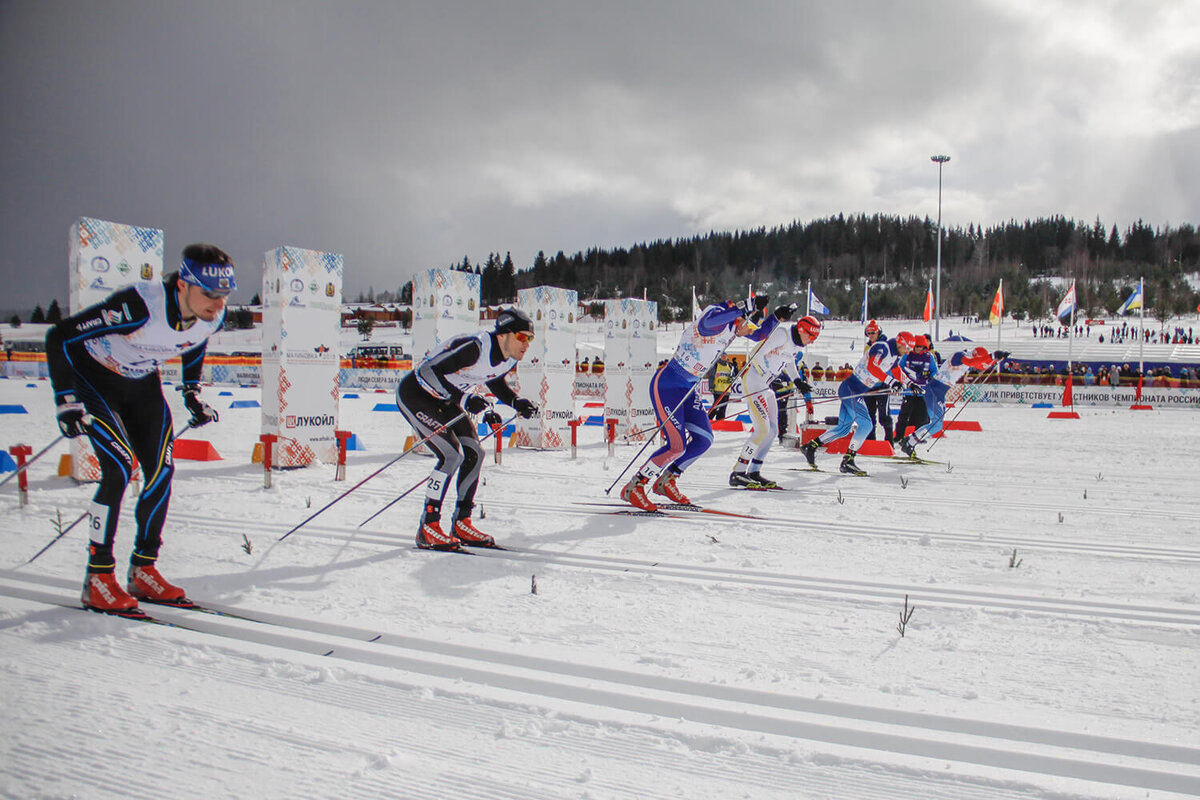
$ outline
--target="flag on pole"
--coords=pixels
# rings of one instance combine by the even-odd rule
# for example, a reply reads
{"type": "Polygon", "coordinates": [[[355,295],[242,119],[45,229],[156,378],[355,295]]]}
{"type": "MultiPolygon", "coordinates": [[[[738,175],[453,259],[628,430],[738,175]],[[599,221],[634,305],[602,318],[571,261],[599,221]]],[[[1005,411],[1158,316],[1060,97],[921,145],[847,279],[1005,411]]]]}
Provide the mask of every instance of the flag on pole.
{"type": "Polygon", "coordinates": [[[932,289],[931,286],[927,291],[927,295],[923,312],[923,320],[928,323],[931,320],[934,308],[934,301],[932,289]]]}
{"type": "Polygon", "coordinates": [[[1004,303],[1002,291],[1002,278],[991,307],[990,316],[990,321],[993,326],[999,325],[1004,313],[1004,303]]]}
{"type": "Polygon", "coordinates": [[[1060,302],[1057,308],[1056,316],[1061,318],[1065,315],[1069,314],[1077,308],[1075,285],[1073,282],[1071,287],[1060,302]]]}
{"type": "Polygon", "coordinates": [[[812,291],[810,286],[809,290],[808,301],[808,306],[810,313],[829,315],[830,311],[816,296],[812,291]]]}
{"type": "Polygon", "coordinates": [[[1131,294],[1117,311],[1117,315],[1123,315],[1128,311],[1142,308],[1143,304],[1143,297],[1140,283],[1133,290],[1131,294]]]}
{"type": "Polygon", "coordinates": [[[869,283],[865,282],[864,285],[864,295],[861,308],[861,324],[866,325],[869,320],[868,307],[868,291],[869,283]]]}

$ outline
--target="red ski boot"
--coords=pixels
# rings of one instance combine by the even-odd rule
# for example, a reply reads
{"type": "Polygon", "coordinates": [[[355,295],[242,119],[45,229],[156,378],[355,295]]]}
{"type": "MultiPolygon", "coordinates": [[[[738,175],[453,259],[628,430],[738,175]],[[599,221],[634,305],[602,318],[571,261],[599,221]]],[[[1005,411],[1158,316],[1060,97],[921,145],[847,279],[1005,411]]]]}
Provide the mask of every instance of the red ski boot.
{"type": "Polygon", "coordinates": [[[82,590],[81,601],[84,608],[104,613],[122,616],[143,616],[136,599],[125,591],[116,580],[113,572],[87,573],[82,590]]]}
{"type": "Polygon", "coordinates": [[[461,540],[453,533],[448,534],[443,531],[439,520],[423,523],[416,536],[417,547],[421,549],[444,550],[456,550],[461,548],[461,540]]]}
{"type": "Polygon", "coordinates": [[[476,547],[497,548],[496,542],[493,537],[476,529],[471,520],[468,518],[456,520],[453,527],[453,532],[461,541],[463,545],[476,547]]]}
{"type": "Polygon", "coordinates": [[[658,510],[657,506],[646,496],[645,489],[646,479],[635,476],[621,491],[620,495],[621,499],[639,509],[646,511],[654,512],[658,510]]]}
{"type": "Polygon", "coordinates": [[[657,494],[669,498],[672,502],[684,505],[692,505],[691,501],[680,491],[676,484],[676,475],[668,471],[664,471],[659,477],[653,485],[653,491],[657,494]]]}
{"type": "Polygon", "coordinates": [[[193,605],[187,598],[183,589],[168,582],[159,572],[154,564],[140,566],[130,565],[127,577],[127,587],[129,594],[138,599],[153,603],[165,605],[188,606],[193,605]]]}

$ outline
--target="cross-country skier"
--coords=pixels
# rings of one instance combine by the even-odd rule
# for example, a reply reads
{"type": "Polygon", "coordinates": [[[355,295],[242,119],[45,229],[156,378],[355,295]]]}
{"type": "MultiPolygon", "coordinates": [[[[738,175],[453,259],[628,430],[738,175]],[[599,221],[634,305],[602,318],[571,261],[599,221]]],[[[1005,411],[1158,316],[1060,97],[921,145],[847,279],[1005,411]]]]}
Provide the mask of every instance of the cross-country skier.
{"type": "Polygon", "coordinates": [[[915,446],[924,440],[935,435],[942,430],[946,406],[946,396],[950,388],[968,374],[971,369],[982,370],[989,368],[996,359],[984,347],[979,346],[955,352],[939,366],[929,379],[924,390],[924,400],[930,421],[901,440],[899,444],[902,451],[911,458],[916,458],[915,446]]]}
{"type": "Polygon", "coordinates": [[[651,395],[659,425],[668,442],[654,452],[621,491],[622,499],[643,510],[654,511],[658,508],[646,495],[645,487],[649,484],[654,492],[668,498],[674,503],[691,504],[676,484],[676,479],[711,446],[713,439],[711,424],[696,390],[698,382],[738,335],[758,341],[768,336],[778,321],[772,314],[760,329],[749,318],[766,307],[769,297],[761,295],[736,305],[731,301],[706,307],[697,320],[685,329],[672,359],[658,370],[651,381],[651,395]]]}
{"type": "MultiPolygon", "coordinates": [[[[867,433],[867,439],[876,439],[875,426],[880,425],[883,429],[883,438],[890,440],[892,436],[893,422],[889,407],[889,398],[885,384],[881,383],[870,388],[874,391],[864,399],[872,428],[867,433]]],[[[878,342],[886,341],[886,337],[876,320],[870,320],[864,330],[867,341],[864,351],[868,350],[878,342]]]]}
{"type": "Polygon", "coordinates": [[[59,322],[46,333],[47,362],[56,399],[58,424],[65,437],[89,436],[102,474],[90,508],[91,531],[82,600],[84,607],[109,613],[139,615],[138,600],[188,606],[185,590],[166,581],[156,567],[173,479],[173,427],[171,414],[161,390],[159,367],[170,358],[182,357],[182,394],[194,428],[218,419],[218,413],[200,399],[200,382],[207,339],[222,328],[227,296],[236,289],[233,262],[225,252],[210,244],[191,244],[183,250],[180,269],[160,282],[140,281],[113,293],[106,300],[59,322]],[[136,537],[124,588],[115,577],[114,543],[122,497],[135,467],[135,457],[145,476],[136,507],[136,537]]]}
{"type": "Polygon", "coordinates": [[[816,468],[815,456],[817,449],[853,432],[853,437],[839,467],[842,472],[858,475],[867,474],[856,465],[854,458],[873,426],[866,407],[865,398],[877,385],[891,383],[900,388],[912,382],[897,366],[899,358],[909,352],[915,340],[913,333],[902,330],[893,341],[880,339],[870,346],[850,376],[840,383],[837,396],[841,399],[838,425],[803,445],[801,449],[810,466],[816,468]]]}
{"type": "Polygon", "coordinates": [[[896,424],[893,443],[897,444],[906,436],[908,427],[918,428],[928,422],[929,418],[926,410],[923,392],[924,388],[937,365],[930,351],[930,340],[927,335],[918,334],[912,350],[900,359],[899,364],[912,381],[913,389],[905,392],[896,424]]]}
{"type": "MultiPolygon", "coordinates": [[[[758,489],[776,488],[777,484],[761,475],[761,467],[769,450],[779,434],[778,400],[771,384],[785,374],[801,394],[811,394],[811,385],[805,380],[797,366],[798,357],[802,349],[812,343],[820,333],[821,324],[815,317],[805,316],[792,325],[776,325],[754,354],[740,381],[741,393],[748,405],[752,426],[752,431],[728,479],[731,486],[758,489]]],[[[775,311],[775,316],[782,321],[789,321],[795,307],[782,307],[775,311]]]]}
{"type": "Polygon", "coordinates": [[[418,548],[455,551],[464,545],[495,547],[495,538],[476,529],[471,518],[482,459],[482,448],[470,415],[486,411],[491,405],[484,395],[474,392],[482,384],[501,402],[512,407],[521,417],[530,418],[538,412],[534,402],[517,396],[504,378],[524,357],[534,337],[532,320],[522,310],[512,308],[501,311],[492,330],[452,338],[438,351],[425,358],[397,386],[397,405],[415,432],[436,453],[437,462],[427,484],[424,508],[416,537],[418,548]],[[441,527],[441,509],[451,478],[457,475],[457,503],[449,532],[441,527]]]}

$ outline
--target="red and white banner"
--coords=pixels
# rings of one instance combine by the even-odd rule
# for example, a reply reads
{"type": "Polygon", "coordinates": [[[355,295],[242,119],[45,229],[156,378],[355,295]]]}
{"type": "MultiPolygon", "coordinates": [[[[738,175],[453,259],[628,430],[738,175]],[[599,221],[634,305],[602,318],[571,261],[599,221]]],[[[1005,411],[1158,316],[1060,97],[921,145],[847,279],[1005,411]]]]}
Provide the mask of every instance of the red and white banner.
{"type": "Polygon", "coordinates": [[[570,441],[570,429],[568,424],[575,416],[573,392],[575,377],[576,325],[578,297],[577,291],[547,286],[540,286],[518,291],[518,306],[533,319],[535,337],[524,359],[517,366],[519,393],[537,403],[540,414],[528,420],[518,418],[515,445],[550,449],[566,448],[570,441]]]}

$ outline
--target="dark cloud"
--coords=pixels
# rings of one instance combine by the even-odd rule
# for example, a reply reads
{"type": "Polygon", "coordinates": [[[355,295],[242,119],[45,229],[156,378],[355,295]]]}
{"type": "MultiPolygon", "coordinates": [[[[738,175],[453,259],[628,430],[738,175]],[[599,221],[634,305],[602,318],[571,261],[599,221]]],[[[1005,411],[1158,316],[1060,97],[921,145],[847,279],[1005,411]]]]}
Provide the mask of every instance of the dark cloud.
{"type": "Polygon", "coordinates": [[[1175,224],[1199,218],[1195,139],[1200,120],[1200,37],[1193,3],[1109,4],[1003,1],[897,3],[531,2],[151,2],[147,0],[9,2],[0,3],[0,177],[5,188],[0,214],[8,246],[0,252],[11,307],[64,298],[67,230],[78,215],[164,228],[169,256],[191,240],[211,240],[228,248],[245,270],[243,299],[252,294],[263,252],[283,243],[344,253],[347,292],[397,287],[417,270],[507,250],[525,268],[537,252],[575,251],[727,228],[769,226],[841,212],[936,214],[936,172],[928,155],[947,152],[945,203],[947,223],[992,222],[1057,213],[1124,226],[1138,218],[1175,224]]]}

